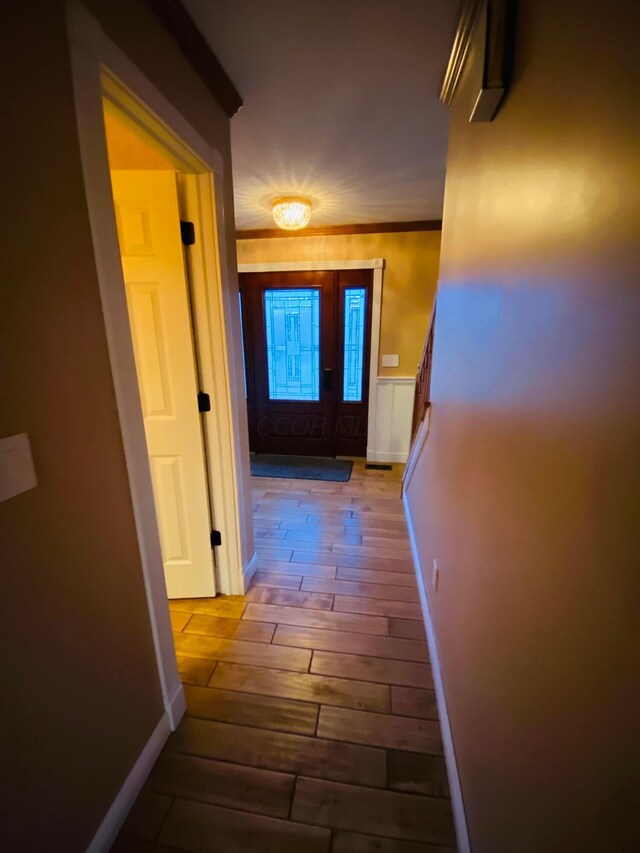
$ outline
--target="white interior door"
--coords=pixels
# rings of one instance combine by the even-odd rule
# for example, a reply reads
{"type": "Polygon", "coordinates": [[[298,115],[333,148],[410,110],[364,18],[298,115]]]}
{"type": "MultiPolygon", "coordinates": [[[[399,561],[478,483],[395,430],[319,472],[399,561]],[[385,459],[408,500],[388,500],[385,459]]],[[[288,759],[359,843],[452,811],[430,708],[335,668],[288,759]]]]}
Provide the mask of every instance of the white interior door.
{"type": "Polygon", "coordinates": [[[197,401],[198,388],[189,300],[181,239],[176,177],[173,172],[139,171],[112,171],[111,176],[127,299],[161,543],[168,596],[172,598],[211,596],[215,594],[215,576],[210,536],[211,530],[203,439],[197,401]]]}

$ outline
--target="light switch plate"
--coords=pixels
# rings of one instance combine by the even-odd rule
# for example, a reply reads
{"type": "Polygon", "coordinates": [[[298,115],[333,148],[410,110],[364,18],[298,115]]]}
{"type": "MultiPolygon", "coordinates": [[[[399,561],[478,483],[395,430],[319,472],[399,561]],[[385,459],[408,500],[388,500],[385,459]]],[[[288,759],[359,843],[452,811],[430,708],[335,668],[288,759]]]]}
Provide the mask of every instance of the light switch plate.
{"type": "Polygon", "coordinates": [[[24,433],[0,439],[0,503],[37,486],[37,480],[32,457],[28,435],[24,433]]]}
{"type": "Polygon", "coordinates": [[[382,354],[382,367],[399,367],[399,354],[382,354]]]}

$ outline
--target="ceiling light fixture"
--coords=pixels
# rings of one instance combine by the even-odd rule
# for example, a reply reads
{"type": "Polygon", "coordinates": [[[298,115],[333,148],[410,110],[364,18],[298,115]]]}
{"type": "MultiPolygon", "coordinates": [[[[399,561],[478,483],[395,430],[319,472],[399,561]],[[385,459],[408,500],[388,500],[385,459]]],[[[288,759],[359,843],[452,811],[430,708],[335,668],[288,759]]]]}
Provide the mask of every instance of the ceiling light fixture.
{"type": "Polygon", "coordinates": [[[303,228],[309,224],[311,213],[311,205],[310,201],[304,198],[296,197],[283,197],[275,200],[272,205],[272,210],[274,219],[278,227],[287,230],[298,230],[303,228]]]}

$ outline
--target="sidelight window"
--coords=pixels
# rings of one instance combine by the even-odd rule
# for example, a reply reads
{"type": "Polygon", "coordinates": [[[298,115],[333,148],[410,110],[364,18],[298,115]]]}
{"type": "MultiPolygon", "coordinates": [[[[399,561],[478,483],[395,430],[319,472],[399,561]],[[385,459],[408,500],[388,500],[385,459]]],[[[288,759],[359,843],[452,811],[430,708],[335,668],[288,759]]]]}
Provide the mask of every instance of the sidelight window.
{"type": "Polygon", "coordinates": [[[344,360],[343,389],[343,401],[348,402],[361,402],[363,398],[363,383],[366,316],[366,288],[347,288],[344,292],[344,360]]]}

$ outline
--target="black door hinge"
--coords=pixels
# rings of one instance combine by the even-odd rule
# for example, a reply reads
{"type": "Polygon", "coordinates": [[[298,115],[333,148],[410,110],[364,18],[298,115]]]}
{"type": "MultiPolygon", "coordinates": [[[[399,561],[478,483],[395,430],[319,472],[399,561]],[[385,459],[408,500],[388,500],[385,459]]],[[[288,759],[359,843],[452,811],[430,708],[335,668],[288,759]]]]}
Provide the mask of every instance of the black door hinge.
{"type": "Polygon", "coordinates": [[[211,547],[221,546],[222,540],[220,531],[216,530],[212,530],[210,535],[211,547]]]}
{"type": "Polygon", "coordinates": [[[210,397],[207,393],[200,391],[197,396],[198,406],[198,410],[200,413],[207,412],[211,411],[211,406],[210,397]]]}
{"type": "Polygon", "coordinates": [[[180,229],[182,242],[185,246],[189,246],[195,244],[195,228],[194,223],[190,221],[180,220],[180,229]]]}

